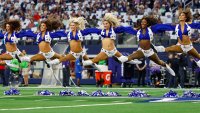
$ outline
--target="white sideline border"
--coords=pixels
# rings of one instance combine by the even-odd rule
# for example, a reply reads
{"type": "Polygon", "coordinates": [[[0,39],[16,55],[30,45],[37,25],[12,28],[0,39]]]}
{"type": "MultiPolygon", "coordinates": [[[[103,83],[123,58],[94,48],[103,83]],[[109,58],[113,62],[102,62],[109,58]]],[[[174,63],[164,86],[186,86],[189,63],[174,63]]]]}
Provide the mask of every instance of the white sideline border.
{"type": "Polygon", "coordinates": [[[98,104],[90,104],[80,105],[66,106],[55,106],[41,107],[34,107],[20,108],[16,108],[4,109],[0,109],[0,111],[13,111],[28,110],[32,110],[47,109],[51,109],[66,108],[72,108],[87,107],[102,106],[106,106],[119,105],[132,104],[132,102],[124,102],[122,103],[112,103],[98,104]]]}

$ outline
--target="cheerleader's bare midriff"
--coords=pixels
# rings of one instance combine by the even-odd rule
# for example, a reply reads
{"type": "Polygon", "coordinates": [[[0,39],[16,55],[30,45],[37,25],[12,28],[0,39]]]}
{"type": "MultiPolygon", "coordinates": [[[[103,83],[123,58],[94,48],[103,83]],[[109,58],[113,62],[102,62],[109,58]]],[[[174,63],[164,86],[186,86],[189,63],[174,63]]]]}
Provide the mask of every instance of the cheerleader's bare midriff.
{"type": "Polygon", "coordinates": [[[79,53],[83,51],[81,44],[81,41],[71,40],[69,44],[70,44],[70,49],[72,52],[79,53]]]}
{"type": "Polygon", "coordinates": [[[113,39],[108,38],[104,38],[103,40],[102,38],[102,48],[106,50],[110,51],[116,48],[115,45],[115,43],[113,39]]]}
{"type": "Polygon", "coordinates": [[[7,51],[9,52],[13,52],[17,50],[17,45],[15,43],[11,43],[7,42],[5,45],[7,51]]]}
{"type": "Polygon", "coordinates": [[[142,48],[144,50],[149,50],[151,48],[151,44],[150,40],[140,40],[139,42],[140,48],[142,48]]]}
{"type": "Polygon", "coordinates": [[[179,37],[178,40],[178,42],[182,45],[187,45],[191,44],[190,37],[186,35],[182,35],[182,39],[181,41],[179,37]]]}
{"type": "Polygon", "coordinates": [[[39,50],[44,53],[47,53],[51,51],[51,47],[49,42],[44,42],[43,40],[40,44],[39,42],[39,50]]]}

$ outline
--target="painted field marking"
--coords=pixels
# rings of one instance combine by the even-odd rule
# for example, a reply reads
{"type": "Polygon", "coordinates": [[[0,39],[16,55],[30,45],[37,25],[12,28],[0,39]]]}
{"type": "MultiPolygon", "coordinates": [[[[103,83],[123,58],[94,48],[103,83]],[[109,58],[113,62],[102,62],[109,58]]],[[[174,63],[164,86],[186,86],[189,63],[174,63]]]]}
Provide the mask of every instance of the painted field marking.
{"type": "Polygon", "coordinates": [[[176,98],[163,98],[163,99],[151,101],[149,102],[176,102],[174,100],[178,99],[176,98]]]}
{"type": "Polygon", "coordinates": [[[12,111],[27,110],[31,110],[46,109],[51,109],[66,108],[73,108],[86,107],[101,106],[106,106],[119,105],[132,104],[132,102],[124,102],[122,103],[112,103],[98,104],[92,104],[80,105],[66,106],[56,106],[42,107],[35,107],[21,108],[16,108],[4,109],[0,109],[0,111],[12,111]]]}
{"type": "Polygon", "coordinates": [[[37,100],[33,100],[36,101],[46,101],[51,99],[39,99],[37,100]]]}
{"type": "Polygon", "coordinates": [[[86,100],[75,100],[73,101],[79,102],[84,101],[88,101],[86,100]]]}
{"type": "Polygon", "coordinates": [[[19,95],[7,95],[9,96],[4,96],[0,97],[0,99],[3,98],[7,98],[20,97],[34,97],[34,95],[21,96],[19,95]]]}

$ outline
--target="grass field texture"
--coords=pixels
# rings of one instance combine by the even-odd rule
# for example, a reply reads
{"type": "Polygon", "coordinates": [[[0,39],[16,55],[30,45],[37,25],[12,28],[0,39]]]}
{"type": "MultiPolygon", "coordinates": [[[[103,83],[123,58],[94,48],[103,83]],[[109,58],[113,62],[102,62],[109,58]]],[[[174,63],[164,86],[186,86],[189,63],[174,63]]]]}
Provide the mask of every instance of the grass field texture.
{"type": "MultiPolygon", "coordinates": [[[[10,112],[19,113],[200,113],[200,104],[199,100],[194,101],[180,102],[148,102],[144,101],[154,98],[158,98],[162,97],[164,93],[168,92],[171,89],[151,88],[139,88],[150,94],[152,98],[132,98],[127,96],[134,88],[97,88],[94,86],[87,86],[79,88],[68,88],[76,93],[80,90],[85,90],[89,93],[100,89],[104,92],[113,91],[119,92],[123,97],[89,97],[57,96],[59,95],[51,96],[36,96],[36,92],[40,90],[49,90],[58,94],[58,92],[67,88],[40,88],[34,87],[18,88],[22,95],[7,96],[3,95],[3,91],[7,90],[10,88],[0,87],[0,113],[12,113],[10,112]]],[[[184,90],[191,90],[195,92],[200,93],[200,89],[172,89],[176,91],[180,96],[184,90]]]]}

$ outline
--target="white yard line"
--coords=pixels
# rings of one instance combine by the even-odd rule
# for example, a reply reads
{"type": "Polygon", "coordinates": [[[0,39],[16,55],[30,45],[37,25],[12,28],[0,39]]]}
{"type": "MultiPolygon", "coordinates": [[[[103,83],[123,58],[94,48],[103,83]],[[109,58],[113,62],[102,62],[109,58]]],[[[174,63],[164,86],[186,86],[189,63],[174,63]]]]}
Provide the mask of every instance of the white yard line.
{"type": "Polygon", "coordinates": [[[14,111],[19,110],[17,111],[22,110],[31,110],[46,109],[51,109],[66,108],[73,108],[86,107],[101,106],[106,106],[119,105],[132,104],[132,102],[124,102],[122,103],[112,103],[98,104],[93,104],[79,105],[65,106],[56,106],[42,107],[35,107],[21,108],[16,108],[4,109],[0,109],[0,111],[14,111]]]}
{"type": "Polygon", "coordinates": [[[4,96],[0,97],[0,99],[2,98],[6,98],[19,97],[34,97],[34,95],[21,96],[19,95],[10,95],[8,96],[4,96]]]}
{"type": "Polygon", "coordinates": [[[200,101],[196,101],[198,102],[191,102],[194,103],[198,103],[199,105],[200,101]]]}
{"type": "Polygon", "coordinates": [[[39,99],[37,100],[33,100],[36,101],[46,101],[51,99],[39,99]]]}
{"type": "Polygon", "coordinates": [[[87,100],[73,100],[77,102],[85,101],[87,100]]]}

